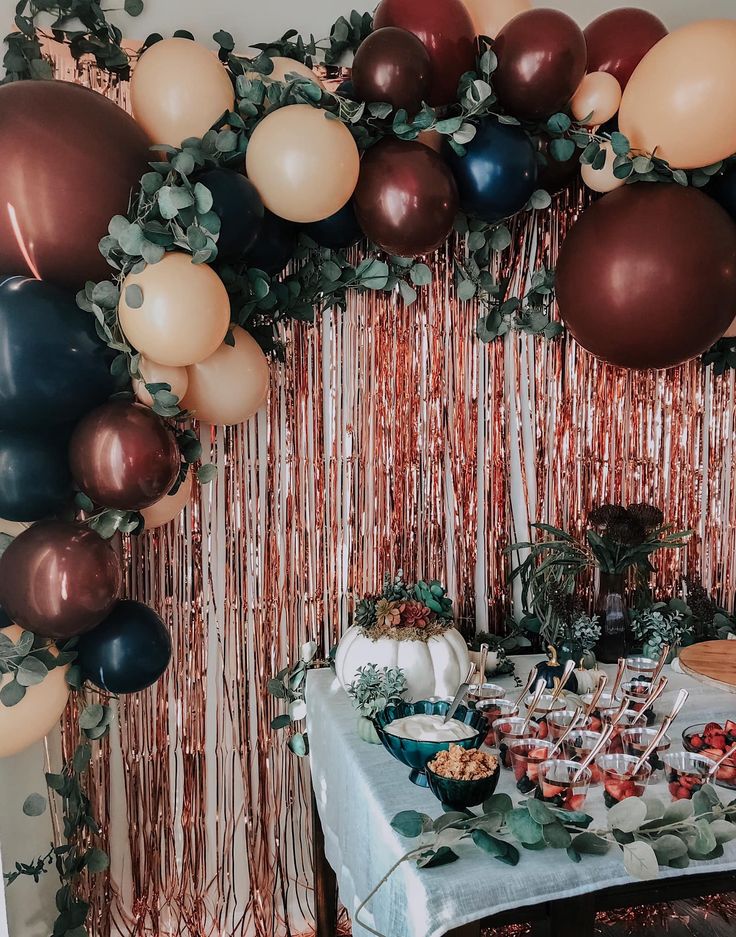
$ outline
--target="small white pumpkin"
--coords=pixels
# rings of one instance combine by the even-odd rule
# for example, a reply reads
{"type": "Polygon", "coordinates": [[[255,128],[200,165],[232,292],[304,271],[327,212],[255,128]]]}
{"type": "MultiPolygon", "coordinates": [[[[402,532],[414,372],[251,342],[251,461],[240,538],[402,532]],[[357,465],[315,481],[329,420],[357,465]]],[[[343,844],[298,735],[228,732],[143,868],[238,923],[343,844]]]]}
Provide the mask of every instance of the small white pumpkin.
{"type": "Polygon", "coordinates": [[[380,667],[402,668],[405,674],[408,688],[404,696],[406,700],[418,700],[436,696],[445,697],[454,695],[467,673],[470,661],[466,642],[456,629],[451,628],[424,641],[400,640],[388,638],[370,639],[356,626],[352,626],[343,635],[338,646],[335,658],[335,668],[338,679],[344,690],[356,679],[358,669],[370,663],[380,667]]]}

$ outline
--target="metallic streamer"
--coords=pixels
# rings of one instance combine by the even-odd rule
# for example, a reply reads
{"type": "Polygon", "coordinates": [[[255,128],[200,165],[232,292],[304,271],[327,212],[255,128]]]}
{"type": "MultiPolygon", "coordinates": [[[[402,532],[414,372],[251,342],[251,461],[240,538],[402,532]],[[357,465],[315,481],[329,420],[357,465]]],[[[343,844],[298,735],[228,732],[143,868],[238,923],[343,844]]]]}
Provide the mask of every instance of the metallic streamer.
{"type": "MultiPolygon", "coordinates": [[[[672,522],[696,527],[689,549],[662,558],[657,587],[670,589],[683,571],[701,570],[704,583],[730,605],[736,585],[736,504],[731,495],[735,418],[733,373],[717,379],[694,362],[664,373],[629,374],[599,363],[568,339],[550,344],[516,333],[485,347],[474,336],[479,309],[455,296],[452,244],[433,258],[433,283],[408,310],[385,293],[354,296],[346,313],[327,311],[315,327],[286,325],[287,363],[274,369],[268,406],[254,421],[229,429],[199,428],[206,455],[219,466],[216,480],[204,490],[195,485],[185,517],[125,544],[129,594],[159,610],[171,630],[175,656],[170,670],[152,690],[120,699],[118,723],[92,760],[91,797],[112,867],[89,888],[92,937],[160,935],[293,935],[310,933],[311,914],[308,771],[270,731],[278,706],[264,690],[270,675],[295,656],[302,641],[314,638],[326,653],[347,623],[356,597],[379,586],[383,572],[403,566],[408,575],[446,578],[465,627],[499,630],[510,609],[504,548],[540,519],[578,529],[593,502],[653,500],[672,522]]],[[[585,195],[572,191],[558,197],[551,211],[514,218],[511,243],[494,272],[510,277],[513,292],[523,292],[540,262],[552,267],[563,235],[584,204],[585,195]]],[[[88,85],[128,107],[128,88],[85,62],[74,63],[64,47],[47,46],[58,77],[88,85]]],[[[71,710],[64,730],[67,754],[77,739],[71,710]]]]}

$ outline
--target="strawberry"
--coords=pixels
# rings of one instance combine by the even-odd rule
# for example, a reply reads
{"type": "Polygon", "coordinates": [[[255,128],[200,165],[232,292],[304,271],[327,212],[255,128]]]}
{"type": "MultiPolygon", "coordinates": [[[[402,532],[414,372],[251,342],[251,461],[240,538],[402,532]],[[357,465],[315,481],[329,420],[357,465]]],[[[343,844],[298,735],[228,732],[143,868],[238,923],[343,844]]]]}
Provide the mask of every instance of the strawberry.
{"type": "Polygon", "coordinates": [[[725,763],[717,770],[717,778],[722,781],[733,782],[736,778],[736,767],[732,767],[725,763]]]}
{"type": "Polygon", "coordinates": [[[573,811],[581,811],[584,805],[585,795],[583,794],[573,794],[570,788],[565,804],[566,809],[573,811]]]}
{"type": "Polygon", "coordinates": [[[702,736],[698,734],[695,734],[689,737],[688,741],[691,747],[699,751],[705,744],[702,736]]]}
{"type": "Polygon", "coordinates": [[[691,791],[696,785],[701,784],[701,778],[696,775],[681,774],[679,780],[680,786],[689,791],[691,791]]]}
{"type": "Polygon", "coordinates": [[[676,799],[690,799],[692,796],[692,791],[687,789],[686,787],[678,787],[677,793],[674,795],[676,799]]]}
{"type": "Polygon", "coordinates": [[[703,732],[703,736],[707,739],[714,734],[719,734],[723,733],[723,727],[717,723],[712,722],[705,725],[703,732]]]}
{"type": "Polygon", "coordinates": [[[544,740],[547,738],[549,730],[547,723],[544,720],[539,723],[539,728],[537,736],[539,739],[544,740]]]}
{"type": "Polygon", "coordinates": [[[565,788],[551,784],[543,779],[542,786],[542,794],[545,799],[550,799],[565,794],[565,788]]]}
{"type": "Polygon", "coordinates": [[[736,722],[731,720],[727,720],[724,727],[724,731],[729,735],[736,738],[736,722]]]}
{"type": "Polygon", "coordinates": [[[595,716],[591,717],[590,731],[596,732],[600,732],[602,725],[601,719],[595,716]]]}
{"type": "Polygon", "coordinates": [[[668,787],[673,799],[676,799],[680,788],[678,781],[674,781],[669,783],[668,787]]]}
{"type": "Polygon", "coordinates": [[[702,749],[701,755],[702,754],[712,759],[717,761],[723,754],[723,750],[712,747],[702,749]]]}
{"type": "Polygon", "coordinates": [[[708,740],[710,746],[715,749],[719,750],[721,754],[726,751],[727,741],[725,734],[721,733],[713,733],[708,740]]]}

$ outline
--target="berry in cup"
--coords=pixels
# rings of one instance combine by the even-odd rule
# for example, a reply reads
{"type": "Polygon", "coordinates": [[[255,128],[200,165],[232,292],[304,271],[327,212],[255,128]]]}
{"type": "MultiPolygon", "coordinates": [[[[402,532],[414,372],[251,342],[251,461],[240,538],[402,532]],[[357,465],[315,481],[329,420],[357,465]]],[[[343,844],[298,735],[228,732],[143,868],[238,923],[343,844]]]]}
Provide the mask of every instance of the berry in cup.
{"type": "Polygon", "coordinates": [[[664,754],[665,777],[672,800],[690,799],[707,782],[708,774],[714,763],[711,759],[692,752],[677,752],[664,754]]]}
{"type": "Polygon", "coordinates": [[[514,739],[508,742],[508,751],[518,790],[524,794],[528,794],[537,787],[539,765],[550,758],[550,752],[554,745],[552,741],[532,738],[514,739]]]}
{"type": "Polygon", "coordinates": [[[591,777],[590,772],[588,768],[583,769],[578,779],[574,780],[581,766],[575,762],[564,760],[548,760],[540,764],[538,770],[538,798],[554,806],[573,811],[579,811],[583,809],[591,777]]]}
{"type": "MultiPolygon", "coordinates": [[[[642,755],[652,741],[658,730],[653,728],[634,727],[625,730],[621,736],[625,754],[632,755],[638,758],[642,755]]],[[[659,778],[664,768],[663,756],[671,748],[671,738],[665,734],[660,740],[656,748],[649,756],[648,762],[652,770],[652,779],[659,778]]]]}
{"type": "Polygon", "coordinates": [[[525,729],[524,725],[527,719],[520,717],[503,717],[493,722],[493,728],[501,760],[502,767],[511,769],[511,762],[508,746],[510,740],[524,738],[537,738],[539,730],[539,725],[531,720],[525,729]]]}
{"type": "MultiPolygon", "coordinates": [[[[600,740],[602,733],[589,730],[573,731],[564,744],[565,753],[568,760],[579,762],[584,761],[600,740]]],[[[587,767],[591,773],[590,785],[594,786],[600,784],[602,780],[601,773],[595,761],[587,767]]],[[[602,754],[608,750],[606,745],[602,754]]]]}
{"type": "Polygon", "coordinates": [[[651,766],[646,762],[635,771],[637,761],[637,757],[624,754],[608,754],[596,757],[596,763],[600,771],[604,788],[604,801],[607,807],[612,807],[617,803],[630,797],[642,797],[644,793],[651,774],[651,766]]]}
{"type": "MultiPolygon", "coordinates": [[[[556,741],[564,734],[577,714],[575,710],[567,709],[551,712],[546,718],[549,739],[556,741]]],[[[581,730],[587,728],[590,724],[590,718],[584,718],[580,714],[576,728],[581,730]]]]}
{"type": "MultiPolygon", "coordinates": [[[[567,704],[564,700],[560,698],[553,700],[553,694],[549,693],[541,696],[534,707],[534,718],[539,724],[538,736],[541,740],[550,737],[548,722],[547,721],[550,714],[554,712],[564,710],[567,704]]],[[[532,701],[532,695],[527,695],[524,704],[528,712],[532,701]]]]}
{"type": "MultiPolygon", "coordinates": [[[[736,744],[736,721],[726,720],[724,726],[714,722],[703,725],[691,726],[683,732],[683,745],[687,750],[717,761],[736,744]]],[[[716,782],[725,787],[736,789],[736,752],[727,758],[719,767],[715,776],[716,782]]]]}
{"type": "Polygon", "coordinates": [[[490,728],[488,730],[485,740],[486,745],[492,747],[496,745],[496,738],[493,726],[495,721],[503,717],[513,717],[518,716],[519,711],[518,707],[513,701],[506,699],[492,699],[478,702],[475,707],[483,713],[490,728]]]}

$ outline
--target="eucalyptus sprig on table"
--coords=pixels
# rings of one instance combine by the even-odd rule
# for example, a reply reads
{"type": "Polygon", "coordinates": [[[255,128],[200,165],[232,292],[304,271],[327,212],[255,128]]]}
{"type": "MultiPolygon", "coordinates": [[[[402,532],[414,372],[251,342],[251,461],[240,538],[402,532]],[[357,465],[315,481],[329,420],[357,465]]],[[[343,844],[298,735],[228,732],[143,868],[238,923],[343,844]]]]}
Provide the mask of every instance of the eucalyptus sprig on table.
{"type": "Polygon", "coordinates": [[[657,878],[660,866],[684,870],[691,861],[708,861],[723,856],[723,844],[736,839],[736,801],[724,806],[712,785],[705,785],[689,800],[682,800],[666,805],[654,797],[626,799],[608,810],[606,828],[590,828],[594,818],[582,811],[567,811],[535,799],[522,800],[515,808],[510,796],[504,793],[494,794],[483,804],[481,813],[449,810],[435,819],[412,809],[394,815],[390,825],[405,838],[419,840],[418,844],[400,857],[356,909],[355,920],[376,937],[386,937],[359,918],[360,914],[402,862],[414,861],[419,868],[433,868],[461,859],[455,850],[459,844],[472,843],[489,857],[509,866],[518,865],[525,849],[535,851],[550,849],[564,851],[570,860],[577,863],[585,856],[602,856],[614,848],[621,852],[624,868],[632,877],[645,880],[657,878]]]}
{"type": "Polygon", "coordinates": [[[347,687],[346,691],[359,715],[366,718],[372,718],[378,713],[383,711],[389,704],[399,702],[407,689],[407,683],[405,674],[402,668],[377,667],[373,662],[357,669],[356,679],[347,687]]]}

